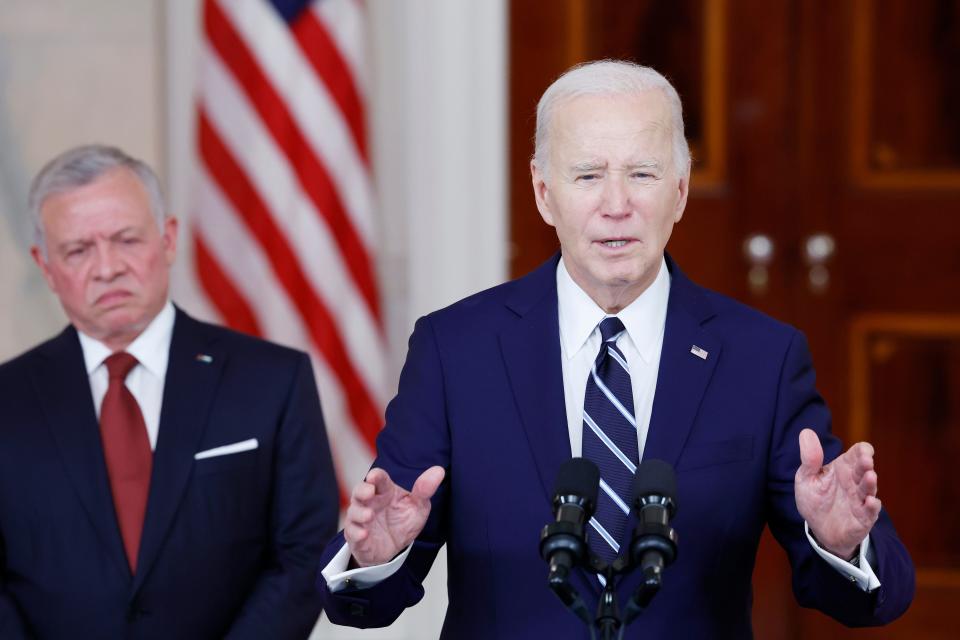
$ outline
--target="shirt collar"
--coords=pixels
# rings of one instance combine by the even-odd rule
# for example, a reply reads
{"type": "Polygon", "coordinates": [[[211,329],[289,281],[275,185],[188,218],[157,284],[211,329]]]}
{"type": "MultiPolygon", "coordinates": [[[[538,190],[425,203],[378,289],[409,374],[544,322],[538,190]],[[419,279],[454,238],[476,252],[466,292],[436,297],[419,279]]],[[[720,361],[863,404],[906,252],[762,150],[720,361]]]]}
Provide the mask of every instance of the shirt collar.
{"type": "MultiPolygon", "coordinates": [[[[144,366],[149,372],[161,379],[165,378],[175,317],[173,304],[168,300],[161,311],[125,350],[136,358],[140,365],[144,366]]],[[[112,352],[106,345],[78,330],[78,335],[88,375],[92,374],[112,352]]]]}
{"type": "MultiPolygon", "coordinates": [[[[649,363],[655,355],[657,344],[663,333],[670,286],[670,278],[665,259],[661,259],[661,266],[653,283],[635,300],[616,315],[623,322],[628,336],[645,362],[649,363]]],[[[557,274],[558,310],[561,339],[567,360],[572,358],[585,344],[602,319],[608,315],[574,281],[567,271],[562,258],[558,261],[557,274]]]]}

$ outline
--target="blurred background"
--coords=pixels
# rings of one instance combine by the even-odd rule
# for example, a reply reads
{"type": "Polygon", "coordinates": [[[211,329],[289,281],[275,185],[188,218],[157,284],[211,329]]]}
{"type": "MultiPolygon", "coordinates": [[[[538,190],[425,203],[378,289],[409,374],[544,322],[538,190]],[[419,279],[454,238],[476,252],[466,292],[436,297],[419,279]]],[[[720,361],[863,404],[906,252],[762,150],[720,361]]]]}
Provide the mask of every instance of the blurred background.
{"type": "MultiPolygon", "coordinates": [[[[25,204],[30,179],[50,157],[77,143],[102,142],[120,146],[157,168],[182,227],[172,297],[189,312],[307,350],[313,358],[342,487],[353,486],[372,460],[372,443],[384,405],[393,393],[413,321],[424,313],[531,269],[557,250],[556,238],[535,211],[528,174],[536,99],[559,73],[578,61],[617,56],[653,66],[671,78],[681,95],[695,161],[690,202],[668,248],[690,277],[798,326],[810,338],[821,391],[834,411],[834,429],[848,444],[866,438],[876,446],[881,495],[917,565],[917,596],[907,616],[880,632],[852,631],[794,605],[783,552],[765,535],[755,575],[754,629],[758,638],[947,638],[952,607],[960,600],[960,484],[950,470],[960,455],[960,0],[318,0],[314,3],[253,0],[1,0],[0,19],[0,361],[13,356],[61,329],[65,318],[29,258],[30,227],[25,204]]],[[[443,554],[426,583],[427,597],[389,629],[360,631],[319,624],[315,638],[437,638],[446,605],[443,554]]]]}

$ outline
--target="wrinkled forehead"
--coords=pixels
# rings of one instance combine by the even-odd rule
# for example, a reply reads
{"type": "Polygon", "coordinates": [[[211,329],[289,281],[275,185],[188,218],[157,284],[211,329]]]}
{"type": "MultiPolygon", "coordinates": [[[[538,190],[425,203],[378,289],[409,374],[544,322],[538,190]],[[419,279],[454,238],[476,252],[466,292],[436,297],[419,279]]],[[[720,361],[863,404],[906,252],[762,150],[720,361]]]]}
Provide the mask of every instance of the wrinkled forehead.
{"type": "Polygon", "coordinates": [[[661,91],[654,89],[636,93],[584,95],[570,97],[557,104],[554,116],[550,123],[551,149],[564,155],[571,152],[586,153],[608,151],[620,154],[634,152],[641,155],[653,153],[659,155],[670,154],[673,131],[672,115],[666,97],[661,91]]]}
{"type": "Polygon", "coordinates": [[[129,169],[118,167],[108,171],[85,184],[67,186],[48,195],[40,204],[40,218],[45,228],[71,226],[86,227],[96,221],[101,225],[112,222],[125,225],[148,222],[154,219],[151,208],[149,194],[139,177],[129,169]]]}
{"type": "Polygon", "coordinates": [[[551,132],[557,132],[576,123],[583,122],[601,121],[613,117],[628,117],[637,121],[647,121],[671,131],[673,126],[671,109],[666,95],[660,89],[651,89],[626,93],[597,93],[573,95],[559,99],[554,108],[554,113],[550,123],[551,132]]]}

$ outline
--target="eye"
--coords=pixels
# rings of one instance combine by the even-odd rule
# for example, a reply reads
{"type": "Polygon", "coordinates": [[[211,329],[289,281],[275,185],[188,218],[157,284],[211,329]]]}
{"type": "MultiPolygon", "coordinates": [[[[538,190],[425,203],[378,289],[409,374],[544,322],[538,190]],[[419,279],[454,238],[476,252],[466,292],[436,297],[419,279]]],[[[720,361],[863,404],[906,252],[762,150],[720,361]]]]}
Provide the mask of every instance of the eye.
{"type": "Polygon", "coordinates": [[[87,247],[81,246],[69,248],[66,252],[66,257],[70,259],[82,257],[87,251],[87,247]]]}
{"type": "Polygon", "coordinates": [[[588,174],[583,174],[577,177],[577,181],[584,182],[590,182],[599,179],[599,174],[595,173],[590,173],[588,174]]]}

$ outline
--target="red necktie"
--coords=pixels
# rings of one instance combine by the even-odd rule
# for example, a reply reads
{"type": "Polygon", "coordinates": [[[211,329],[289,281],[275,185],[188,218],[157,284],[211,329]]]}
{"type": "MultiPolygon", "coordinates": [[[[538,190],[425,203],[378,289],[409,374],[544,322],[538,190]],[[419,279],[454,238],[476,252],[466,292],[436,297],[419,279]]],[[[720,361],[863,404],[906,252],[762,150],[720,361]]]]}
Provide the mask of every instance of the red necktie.
{"type": "Polygon", "coordinates": [[[136,357],[124,352],[118,352],[108,357],[105,361],[109,377],[109,384],[101,406],[100,425],[104,453],[117,519],[132,574],[136,572],[137,557],[145,515],[152,465],[152,455],[145,423],[137,401],[125,385],[125,378],[137,363],[136,357]]]}

